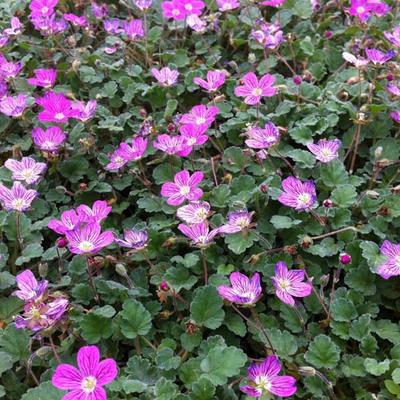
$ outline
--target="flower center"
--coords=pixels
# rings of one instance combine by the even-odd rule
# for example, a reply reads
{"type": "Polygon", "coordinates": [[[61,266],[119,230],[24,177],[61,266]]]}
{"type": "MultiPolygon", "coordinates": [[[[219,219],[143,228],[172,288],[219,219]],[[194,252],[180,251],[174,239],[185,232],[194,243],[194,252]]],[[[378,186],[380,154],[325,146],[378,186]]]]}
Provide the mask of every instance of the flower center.
{"type": "Polygon", "coordinates": [[[14,200],[13,200],[11,204],[12,204],[13,209],[20,211],[22,211],[23,207],[24,207],[24,203],[23,199],[16,199],[14,200]]]}
{"type": "Polygon", "coordinates": [[[59,120],[63,120],[65,117],[66,116],[62,113],[56,113],[55,115],[55,119],[59,120]]]}
{"type": "Polygon", "coordinates": [[[195,143],[196,145],[196,140],[197,142],[196,138],[192,138],[194,137],[187,139],[187,144],[190,146],[194,145],[195,143]]]}
{"type": "Polygon", "coordinates": [[[298,196],[298,201],[303,204],[306,205],[308,205],[310,201],[311,198],[309,194],[307,193],[303,193],[298,196]]]}
{"type": "Polygon", "coordinates": [[[356,8],[356,12],[359,14],[361,14],[365,12],[365,8],[363,6],[359,6],[356,8]]]}
{"type": "Polygon", "coordinates": [[[191,11],[193,8],[194,7],[190,4],[186,4],[185,7],[186,10],[191,11]]]}
{"type": "Polygon", "coordinates": [[[46,6],[43,6],[41,10],[42,14],[46,14],[49,10],[50,9],[46,6]]]}
{"type": "Polygon", "coordinates": [[[115,156],[114,163],[117,164],[119,166],[120,166],[124,165],[125,161],[121,156],[117,156],[116,158],[115,156]]]}
{"type": "Polygon", "coordinates": [[[27,170],[23,170],[21,174],[25,179],[26,180],[28,180],[32,178],[34,174],[33,174],[32,170],[25,169],[27,170]]]}
{"type": "Polygon", "coordinates": [[[331,150],[327,148],[323,148],[321,151],[322,155],[325,157],[330,157],[332,156],[332,152],[331,150]]]}
{"type": "Polygon", "coordinates": [[[207,236],[203,235],[201,236],[199,236],[197,240],[197,243],[203,243],[203,244],[207,242],[207,236]]]}
{"type": "Polygon", "coordinates": [[[54,143],[50,141],[46,140],[46,141],[42,143],[41,147],[44,149],[52,149],[54,147],[54,143]]]}
{"type": "Polygon", "coordinates": [[[286,279],[280,279],[279,281],[279,285],[282,290],[286,290],[289,286],[290,288],[290,281],[286,279]]]}
{"type": "Polygon", "coordinates": [[[178,9],[173,9],[172,11],[172,15],[177,16],[181,13],[180,12],[178,9]]]}
{"type": "Polygon", "coordinates": [[[244,228],[248,227],[249,223],[248,219],[244,217],[243,218],[239,218],[236,222],[236,225],[242,228],[244,228]]]}
{"type": "Polygon", "coordinates": [[[41,317],[40,309],[36,307],[32,307],[29,311],[29,313],[32,319],[40,319],[41,317]]]}
{"type": "Polygon", "coordinates": [[[262,94],[262,89],[260,88],[254,88],[252,91],[252,95],[255,96],[261,96],[262,94]]]}
{"type": "Polygon", "coordinates": [[[190,186],[182,186],[180,189],[180,194],[184,196],[188,195],[189,194],[191,190],[190,186]]]}
{"type": "Polygon", "coordinates": [[[91,242],[87,241],[84,241],[80,243],[78,247],[79,249],[85,252],[88,252],[92,250],[94,246],[93,245],[91,242]]]}
{"type": "Polygon", "coordinates": [[[81,385],[82,389],[85,393],[91,393],[95,390],[97,382],[96,378],[92,376],[87,376],[89,377],[84,378],[81,385]]]}
{"type": "Polygon", "coordinates": [[[206,218],[208,213],[207,212],[205,208],[201,208],[199,209],[195,212],[195,216],[200,219],[203,220],[206,218]]]}
{"type": "Polygon", "coordinates": [[[196,124],[199,125],[206,123],[206,119],[203,117],[197,117],[196,120],[196,124]]]}
{"type": "Polygon", "coordinates": [[[272,385],[270,381],[267,377],[263,376],[258,376],[255,382],[258,388],[259,388],[268,392],[271,388],[272,385]]]}

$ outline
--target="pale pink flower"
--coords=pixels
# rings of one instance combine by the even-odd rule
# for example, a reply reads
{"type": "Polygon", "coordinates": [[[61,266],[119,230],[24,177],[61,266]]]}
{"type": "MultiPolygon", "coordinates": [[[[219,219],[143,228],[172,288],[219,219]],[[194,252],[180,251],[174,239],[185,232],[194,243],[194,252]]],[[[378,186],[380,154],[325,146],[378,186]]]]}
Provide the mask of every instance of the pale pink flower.
{"type": "Polygon", "coordinates": [[[225,82],[226,76],[224,72],[222,71],[217,70],[213,71],[208,71],[207,74],[207,80],[205,80],[199,77],[194,77],[193,82],[209,92],[214,92],[218,90],[225,82]]]}
{"type": "Polygon", "coordinates": [[[172,70],[168,67],[164,67],[160,70],[159,70],[155,68],[151,68],[151,72],[154,77],[155,77],[161,86],[166,87],[172,86],[176,84],[179,74],[180,73],[176,70],[172,70]]]}

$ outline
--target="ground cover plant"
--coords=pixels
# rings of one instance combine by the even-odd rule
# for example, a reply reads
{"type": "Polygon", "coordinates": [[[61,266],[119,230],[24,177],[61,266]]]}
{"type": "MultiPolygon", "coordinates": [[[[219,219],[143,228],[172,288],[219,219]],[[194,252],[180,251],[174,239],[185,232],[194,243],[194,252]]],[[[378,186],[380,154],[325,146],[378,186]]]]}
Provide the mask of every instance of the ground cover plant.
{"type": "Polygon", "coordinates": [[[4,0],[0,2],[0,333],[0,397],[9,400],[139,400],[328,399],[382,400],[400,398],[400,247],[399,238],[400,196],[400,73],[399,64],[400,32],[399,1],[221,0],[125,0],[105,2],[50,0],[4,0]]]}

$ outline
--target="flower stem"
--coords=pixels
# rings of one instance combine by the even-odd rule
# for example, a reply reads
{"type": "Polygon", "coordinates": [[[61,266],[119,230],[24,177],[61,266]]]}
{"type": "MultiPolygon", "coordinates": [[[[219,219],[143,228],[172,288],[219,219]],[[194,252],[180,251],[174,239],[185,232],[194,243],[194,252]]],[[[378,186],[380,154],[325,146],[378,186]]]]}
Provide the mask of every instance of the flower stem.
{"type": "Polygon", "coordinates": [[[201,249],[202,260],[203,262],[204,280],[205,285],[208,285],[208,270],[207,261],[204,253],[204,249],[201,249]]]}
{"type": "Polygon", "coordinates": [[[20,216],[21,216],[20,212],[17,211],[16,214],[16,237],[18,244],[20,252],[22,249],[23,241],[21,236],[20,221],[20,216]]]}
{"type": "Polygon", "coordinates": [[[93,296],[97,304],[100,304],[100,301],[99,296],[97,292],[95,284],[93,280],[93,277],[91,267],[89,261],[89,257],[86,257],[87,270],[89,279],[89,285],[92,291],[93,295],[93,296]]]}
{"type": "Polygon", "coordinates": [[[54,343],[51,334],[49,337],[50,346],[56,359],[59,364],[61,364],[61,360],[56,349],[56,347],[54,343]]]}

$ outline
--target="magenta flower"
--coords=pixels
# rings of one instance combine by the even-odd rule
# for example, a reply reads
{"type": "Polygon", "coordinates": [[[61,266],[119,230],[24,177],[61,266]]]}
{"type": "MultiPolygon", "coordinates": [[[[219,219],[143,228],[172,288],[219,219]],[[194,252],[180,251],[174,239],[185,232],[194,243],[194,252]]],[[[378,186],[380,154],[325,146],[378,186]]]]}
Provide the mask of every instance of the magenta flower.
{"type": "Polygon", "coordinates": [[[210,231],[208,224],[203,222],[204,223],[194,224],[189,226],[182,224],[178,224],[178,229],[186,236],[192,240],[192,244],[201,247],[207,247],[211,243],[214,238],[219,232],[218,228],[210,231]]]}
{"type": "Polygon", "coordinates": [[[155,68],[151,68],[151,72],[152,74],[163,87],[168,87],[172,86],[176,84],[179,74],[180,73],[176,70],[172,70],[168,67],[164,67],[160,70],[159,70],[155,68]]]}
{"type": "Polygon", "coordinates": [[[82,205],[78,206],[77,211],[78,215],[81,217],[83,222],[92,223],[92,222],[99,223],[103,221],[110,213],[113,207],[108,205],[107,201],[98,200],[93,203],[92,209],[86,205],[82,205]]]}
{"type": "Polygon", "coordinates": [[[9,43],[10,39],[8,35],[6,35],[1,32],[0,33],[0,48],[4,47],[5,46],[9,43]]]}
{"type": "Polygon", "coordinates": [[[400,87],[394,84],[390,83],[387,86],[387,91],[393,95],[396,96],[400,97],[400,87]]]}
{"type": "Polygon", "coordinates": [[[32,129],[32,138],[35,145],[41,150],[47,152],[57,153],[62,145],[66,140],[67,136],[62,130],[62,129],[56,126],[49,126],[45,131],[39,127],[32,129]]]}
{"type": "Polygon", "coordinates": [[[358,17],[362,22],[364,22],[371,17],[371,13],[374,7],[370,4],[369,5],[367,0],[350,0],[350,7],[346,9],[347,11],[350,15],[358,17]]]}
{"type": "Polygon", "coordinates": [[[132,145],[130,146],[125,143],[121,143],[117,149],[113,152],[110,158],[110,163],[106,165],[105,169],[112,171],[117,170],[129,162],[134,161],[141,159],[147,148],[147,139],[141,137],[137,137],[132,139],[132,145]]]}
{"type": "Polygon", "coordinates": [[[327,163],[334,160],[338,158],[338,152],[341,146],[341,141],[338,139],[328,140],[324,139],[320,139],[317,144],[313,143],[307,144],[307,148],[314,154],[316,159],[323,163],[327,163]]]}
{"type": "Polygon", "coordinates": [[[181,1],[177,0],[174,0],[170,1],[163,1],[161,4],[163,15],[165,18],[169,19],[171,18],[177,21],[179,20],[183,20],[186,16],[187,14],[185,9],[184,6],[181,1]]]}
{"type": "Polygon", "coordinates": [[[269,6],[274,7],[279,7],[284,4],[286,0],[269,0],[261,2],[261,5],[269,6]]]}
{"type": "Polygon", "coordinates": [[[123,23],[124,22],[120,19],[116,18],[112,18],[110,19],[104,20],[103,25],[107,33],[114,34],[118,34],[124,32],[124,31],[121,27],[123,23]]]}
{"type": "Polygon", "coordinates": [[[44,17],[49,16],[54,13],[54,8],[57,4],[59,0],[32,0],[29,5],[29,9],[31,10],[31,16],[34,17],[44,17]]]}
{"type": "Polygon", "coordinates": [[[8,87],[6,82],[0,79],[0,100],[4,98],[7,95],[8,91],[8,87]]]}
{"type": "Polygon", "coordinates": [[[262,363],[258,364],[254,363],[248,369],[248,379],[251,383],[245,386],[241,386],[240,390],[250,397],[258,398],[264,395],[270,395],[270,394],[281,397],[291,397],[297,390],[296,383],[296,379],[290,376],[280,376],[278,375],[281,370],[281,365],[277,356],[268,356],[262,363]]]}
{"type": "Polygon", "coordinates": [[[95,100],[90,100],[85,104],[84,102],[80,101],[76,101],[72,103],[72,109],[74,112],[74,118],[83,122],[86,122],[92,118],[95,114],[97,106],[97,101],[95,100]]]}
{"type": "Polygon", "coordinates": [[[394,45],[397,47],[400,47],[400,26],[397,26],[392,33],[390,32],[384,32],[384,35],[388,41],[389,41],[394,45]]]}
{"type": "Polygon", "coordinates": [[[143,27],[143,23],[141,19],[135,19],[128,21],[124,21],[123,26],[124,31],[127,36],[129,40],[135,41],[144,36],[145,33],[143,27]]]}
{"type": "Polygon", "coordinates": [[[189,27],[196,32],[200,32],[201,33],[205,32],[207,26],[207,22],[206,21],[195,14],[191,14],[186,17],[186,22],[189,27]]]}
{"type": "Polygon", "coordinates": [[[389,51],[385,53],[377,49],[372,49],[366,48],[365,51],[369,60],[375,65],[381,65],[383,64],[395,56],[395,52],[393,50],[389,50],[389,51]]]}
{"type": "Polygon", "coordinates": [[[239,272],[232,272],[229,277],[231,286],[221,285],[217,287],[218,293],[222,298],[231,302],[245,306],[253,305],[259,300],[262,295],[262,290],[260,282],[260,277],[258,273],[254,274],[250,280],[246,275],[239,272]]]}
{"type": "Polygon", "coordinates": [[[366,65],[368,64],[368,60],[362,57],[356,57],[352,54],[347,52],[343,52],[342,55],[343,58],[348,62],[352,64],[357,68],[360,69],[366,65]]]}
{"type": "Polygon", "coordinates": [[[275,289],[275,293],[280,300],[286,304],[293,306],[295,305],[295,301],[294,297],[306,297],[310,295],[312,291],[312,286],[308,283],[303,281],[305,277],[305,271],[301,269],[297,270],[290,270],[289,272],[285,262],[280,261],[276,263],[275,270],[275,276],[271,277],[275,289]]]}
{"type": "Polygon", "coordinates": [[[246,131],[248,138],[245,142],[248,147],[255,149],[266,149],[276,144],[279,140],[280,136],[278,128],[271,122],[267,122],[264,128],[254,127],[251,128],[246,131]]]}
{"type": "Polygon", "coordinates": [[[23,67],[23,63],[19,62],[15,63],[9,62],[1,56],[0,61],[0,78],[2,79],[9,80],[14,78],[19,74],[23,67]]]}
{"type": "Polygon", "coordinates": [[[48,228],[54,231],[59,234],[63,235],[67,232],[71,231],[80,226],[83,221],[82,214],[79,215],[75,210],[71,209],[63,212],[62,211],[60,220],[55,219],[51,219],[48,224],[48,228]]]}
{"type": "Polygon", "coordinates": [[[381,254],[386,258],[385,262],[378,266],[376,271],[379,275],[385,279],[388,279],[392,277],[400,275],[400,244],[391,243],[391,241],[385,240],[380,248],[381,254]]]}
{"type": "Polygon", "coordinates": [[[97,4],[96,2],[92,2],[91,5],[91,9],[93,14],[96,19],[101,19],[108,15],[108,5],[105,3],[97,4]]]}
{"type": "Polygon", "coordinates": [[[103,387],[115,380],[118,374],[118,369],[115,360],[110,358],[100,361],[100,352],[97,346],[84,346],[79,349],[77,359],[78,369],[71,365],[67,364],[59,364],[52,378],[52,385],[59,389],[71,391],[63,397],[63,400],[106,400],[107,396],[103,387]]]}
{"type": "Polygon", "coordinates": [[[391,8],[389,5],[382,1],[378,0],[367,0],[368,4],[373,7],[372,8],[373,13],[378,17],[380,17],[388,13],[391,9],[391,8]]]}
{"type": "Polygon", "coordinates": [[[15,325],[17,329],[29,329],[35,332],[49,329],[55,326],[62,318],[68,308],[69,302],[66,298],[58,297],[53,301],[45,302],[38,301],[25,304],[23,316],[19,315],[15,317],[15,325]]]}
{"type": "Polygon", "coordinates": [[[191,15],[195,15],[200,16],[205,6],[205,3],[201,0],[173,0],[179,2],[185,11],[187,16],[191,15]]]}
{"type": "Polygon", "coordinates": [[[120,246],[136,250],[137,251],[144,249],[147,245],[148,241],[148,234],[145,229],[140,230],[132,228],[132,229],[124,231],[124,240],[117,238],[116,237],[115,242],[119,244],[120,246]]]}
{"type": "Polygon", "coordinates": [[[204,129],[200,127],[197,125],[188,124],[186,125],[181,126],[179,130],[182,137],[185,138],[187,146],[199,146],[204,144],[208,139],[208,135],[204,133],[204,129]]]}
{"type": "Polygon", "coordinates": [[[76,110],[73,109],[71,101],[67,99],[63,93],[57,93],[53,91],[49,91],[41,98],[36,98],[36,103],[43,107],[45,109],[39,113],[38,118],[40,121],[44,122],[67,123],[69,119],[76,116],[76,110]]]}
{"type": "Polygon", "coordinates": [[[186,200],[191,201],[195,201],[201,198],[203,191],[197,187],[203,179],[204,175],[203,172],[197,171],[190,175],[186,169],[177,173],[174,178],[174,182],[167,182],[162,185],[161,192],[161,196],[168,198],[167,203],[170,205],[177,206],[181,204],[186,200]]]}
{"type": "Polygon", "coordinates": [[[1,99],[0,104],[0,112],[10,117],[21,117],[27,107],[26,102],[27,98],[24,94],[20,94],[16,96],[6,96],[1,99]]]}
{"type": "Polygon", "coordinates": [[[148,10],[151,6],[153,1],[151,0],[134,0],[134,4],[142,11],[144,11],[148,10]]]}
{"type": "Polygon", "coordinates": [[[390,117],[396,122],[400,124],[400,111],[395,111],[390,113],[390,117]]]}
{"type": "Polygon", "coordinates": [[[51,88],[54,84],[56,80],[57,70],[55,69],[37,69],[33,71],[35,75],[34,77],[27,80],[30,85],[34,86],[38,86],[46,88],[51,88]]]}
{"type": "Polygon", "coordinates": [[[25,270],[17,275],[16,278],[17,285],[19,289],[13,292],[12,295],[17,297],[26,302],[36,301],[42,297],[46,290],[48,285],[48,280],[43,280],[40,282],[37,281],[33,273],[29,270],[25,270]]]}
{"type": "Polygon", "coordinates": [[[195,201],[191,202],[187,205],[182,206],[178,208],[177,213],[177,217],[188,224],[199,224],[205,222],[210,212],[210,203],[203,201],[195,201]]]}
{"type": "Polygon", "coordinates": [[[224,72],[222,71],[217,70],[213,71],[208,71],[207,74],[207,80],[205,80],[199,77],[194,77],[193,82],[209,92],[214,92],[218,90],[225,82],[226,76],[224,72]]]}
{"type": "Polygon", "coordinates": [[[189,113],[183,114],[179,122],[182,124],[189,124],[197,126],[203,129],[204,131],[210,127],[215,120],[216,116],[219,112],[218,106],[212,106],[198,105],[193,107],[189,113]]]}
{"type": "Polygon", "coordinates": [[[63,18],[57,19],[55,14],[51,14],[50,16],[42,17],[36,17],[31,19],[35,29],[39,30],[43,36],[50,36],[58,34],[67,30],[69,26],[63,18]]]}
{"type": "Polygon", "coordinates": [[[267,23],[261,22],[259,25],[259,29],[255,30],[252,30],[251,35],[258,43],[269,49],[274,49],[278,47],[284,40],[284,36],[279,23],[267,23]]]}
{"type": "Polygon", "coordinates": [[[0,202],[4,209],[8,211],[15,211],[22,212],[26,211],[30,208],[33,201],[38,195],[38,191],[31,189],[26,189],[20,182],[16,181],[10,190],[7,187],[0,183],[0,202]]]}
{"type": "Polygon", "coordinates": [[[86,226],[77,228],[72,231],[69,231],[65,234],[68,241],[68,246],[70,251],[74,254],[78,254],[87,255],[96,253],[100,251],[109,245],[114,242],[114,233],[111,231],[107,231],[101,232],[101,226],[96,222],[90,222],[86,226]]]}
{"type": "Polygon", "coordinates": [[[84,16],[78,16],[74,14],[70,13],[65,13],[63,16],[64,20],[70,22],[73,26],[77,26],[82,27],[89,25],[88,24],[87,18],[84,16]]]}
{"type": "Polygon", "coordinates": [[[297,210],[306,210],[311,208],[317,199],[315,188],[315,184],[311,181],[307,181],[303,182],[297,178],[293,177],[288,177],[282,181],[282,187],[284,191],[279,197],[278,201],[286,206],[291,207],[297,210]]]}
{"type": "Polygon", "coordinates": [[[8,36],[16,36],[22,33],[23,26],[18,17],[14,16],[11,19],[10,24],[10,28],[8,28],[4,29],[3,34],[7,35],[8,36]]]}
{"type": "Polygon", "coordinates": [[[35,184],[42,178],[42,174],[46,171],[47,167],[46,163],[36,162],[32,157],[23,157],[20,161],[9,159],[4,163],[5,167],[12,172],[12,180],[25,181],[28,185],[35,184]]]}
{"type": "Polygon", "coordinates": [[[237,0],[216,0],[217,3],[219,11],[223,12],[233,10],[240,7],[240,2],[237,0]]]}
{"type": "Polygon", "coordinates": [[[252,72],[248,72],[242,79],[243,85],[236,87],[234,91],[235,95],[239,97],[245,97],[244,102],[249,105],[253,105],[260,104],[262,97],[270,97],[276,95],[277,89],[273,85],[275,82],[275,77],[269,74],[263,75],[259,81],[256,75],[252,72]]]}
{"type": "Polygon", "coordinates": [[[162,134],[157,136],[156,140],[153,143],[153,147],[162,151],[169,155],[177,154],[183,156],[189,155],[192,150],[192,147],[187,145],[187,141],[185,137],[181,136],[171,136],[166,134],[162,134]]]}
{"type": "Polygon", "coordinates": [[[230,212],[227,217],[228,221],[227,223],[219,227],[220,233],[228,234],[232,234],[240,232],[249,228],[251,225],[254,212],[249,212],[246,210],[240,210],[238,211],[230,212]]]}

